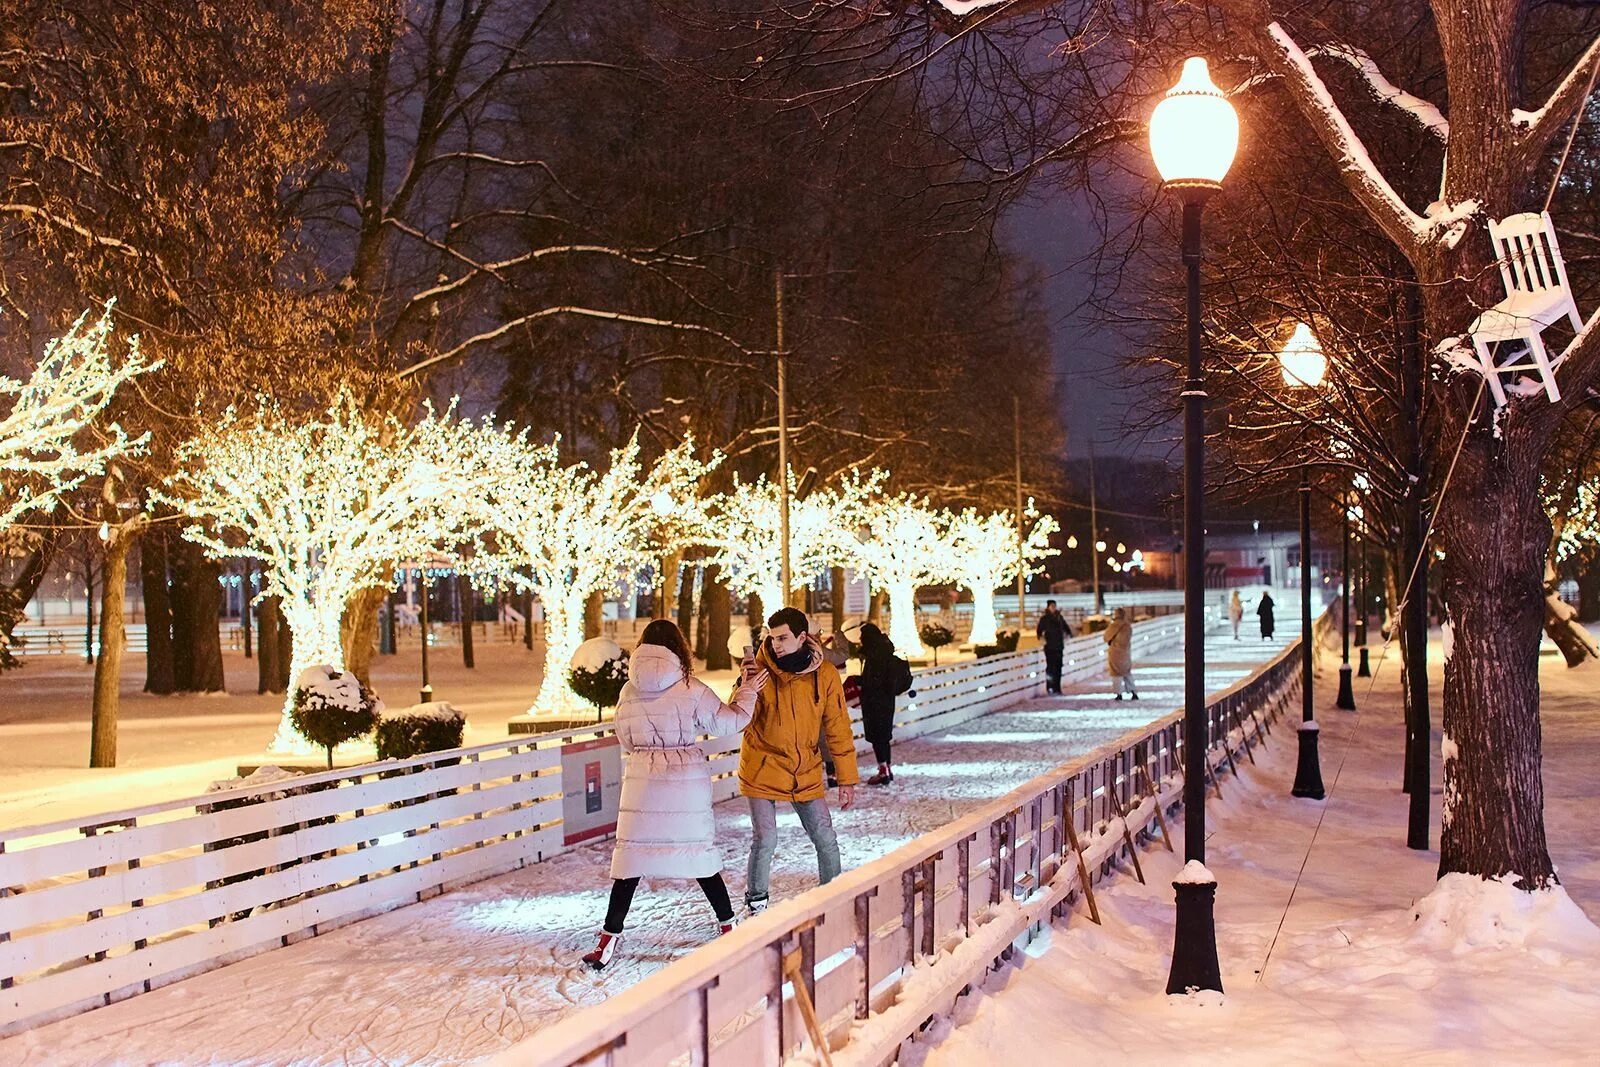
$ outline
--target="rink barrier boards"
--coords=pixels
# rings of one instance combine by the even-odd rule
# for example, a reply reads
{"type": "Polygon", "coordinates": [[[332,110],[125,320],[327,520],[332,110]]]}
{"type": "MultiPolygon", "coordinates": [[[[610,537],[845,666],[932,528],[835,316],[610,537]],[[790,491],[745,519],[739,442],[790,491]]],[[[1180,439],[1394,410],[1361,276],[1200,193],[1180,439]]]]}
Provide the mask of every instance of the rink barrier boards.
{"type": "MultiPolygon", "coordinates": [[[[609,725],[537,735],[301,776],[293,779],[0,832],[0,1036],[90,1010],[563,852],[561,747],[612,735],[609,725]]],[[[896,735],[912,739],[1028,699],[1043,688],[1043,653],[1032,650],[916,670],[913,693],[898,698],[896,735]]],[[[717,800],[737,795],[738,738],[705,739],[717,800]]],[[[1098,674],[1104,667],[1103,641],[1093,634],[1066,643],[1063,678],[1069,682],[1098,674]]],[[[1181,620],[1164,616],[1135,624],[1135,652],[1182,641],[1181,620]]],[[[864,751],[858,708],[851,709],[858,750],[864,751]]]]}
{"type": "MultiPolygon", "coordinates": [[[[1012,951],[1071,909],[1082,890],[1079,857],[1092,882],[1107,875],[1157,832],[1157,808],[1169,813],[1182,808],[1183,713],[1175,712],[1066,764],[864,866],[773,908],[595,1007],[573,1015],[506,1050],[490,1061],[495,1067],[777,1067],[799,1054],[806,1065],[823,1062],[812,1045],[797,983],[833,1054],[852,1065],[889,1064],[903,1042],[1012,951]],[[1069,819],[1082,852],[1074,852],[1066,827],[1069,819]]],[[[1220,790],[1222,776],[1253,756],[1283,712],[1296,710],[1301,683],[1298,639],[1265,666],[1208,702],[1210,786],[1220,790]]]]}

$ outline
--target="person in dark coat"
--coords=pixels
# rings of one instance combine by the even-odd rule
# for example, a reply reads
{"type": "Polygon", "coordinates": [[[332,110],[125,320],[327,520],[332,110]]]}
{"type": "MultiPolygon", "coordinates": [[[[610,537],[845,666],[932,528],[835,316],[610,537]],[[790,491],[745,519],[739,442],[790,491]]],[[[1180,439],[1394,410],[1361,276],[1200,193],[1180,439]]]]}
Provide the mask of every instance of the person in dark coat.
{"type": "Polygon", "coordinates": [[[1260,631],[1262,639],[1269,639],[1273,637],[1275,628],[1274,603],[1269,591],[1264,590],[1257,609],[1260,622],[1260,631]]]}
{"type": "Polygon", "coordinates": [[[1057,606],[1057,602],[1052,599],[1047,601],[1046,607],[1036,626],[1036,634],[1043,643],[1046,659],[1047,693],[1060,695],[1064,641],[1073,636],[1069,625],[1057,606]]]}
{"type": "Polygon", "coordinates": [[[863,666],[860,677],[860,700],[864,737],[872,745],[878,765],[878,772],[867,780],[867,785],[886,785],[892,783],[891,749],[896,698],[894,665],[895,645],[875,624],[867,623],[861,626],[859,642],[863,666]]]}

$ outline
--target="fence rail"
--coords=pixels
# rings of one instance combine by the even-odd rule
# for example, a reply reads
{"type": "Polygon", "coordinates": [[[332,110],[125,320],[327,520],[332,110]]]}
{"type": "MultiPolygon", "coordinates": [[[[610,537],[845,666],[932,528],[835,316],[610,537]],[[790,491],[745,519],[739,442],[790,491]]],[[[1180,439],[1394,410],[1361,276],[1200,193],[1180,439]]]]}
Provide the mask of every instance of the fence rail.
{"type": "MultiPolygon", "coordinates": [[[[947,1006],[1001,954],[1063,911],[1095,876],[1105,874],[1181,802],[1184,726],[1181,711],[1128,734],[885,856],[764,914],[589,1011],[573,1016],[506,1051],[493,1062],[504,1067],[536,1061],[554,1067],[636,1067],[688,1063],[698,1067],[779,1065],[809,1043],[810,1018],[831,1048],[848,1048],[852,1063],[882,1063],[926,1020],[932,1005],[947,1006]]],[[[1263,739],[1300,686],[1297,641],[1265,667],[1209,702],[1208,760],[1215,781],[1263,739]]]]}
{"type": "MultiPolygon", "coordinates": [[[[610,725],[598,725],[297,777],[293,779],[0,832],[0,1035],[112,1002],[564,851],[562,747],[611,735],[610,725]]],[[[913,692],[899,699],[896,730],[905,738],[937,731],[1019,701],[1042,687],[1042,654],[1030,651],[915,671],[913,692]]],[[[738,738],[706,738],[718,800],[737,794],[738,738]]],[[[1100,637],[1092,636],[1068,643],[1066,678],[1081,678],[1101,669],[1100,637]]],[[[1181,641],[1181,625],[1157,618],[1135,626],[1136,650],[1181,641]]],[[[863,748],[858,711],[853,710],[858,748],[863,748]]]]}

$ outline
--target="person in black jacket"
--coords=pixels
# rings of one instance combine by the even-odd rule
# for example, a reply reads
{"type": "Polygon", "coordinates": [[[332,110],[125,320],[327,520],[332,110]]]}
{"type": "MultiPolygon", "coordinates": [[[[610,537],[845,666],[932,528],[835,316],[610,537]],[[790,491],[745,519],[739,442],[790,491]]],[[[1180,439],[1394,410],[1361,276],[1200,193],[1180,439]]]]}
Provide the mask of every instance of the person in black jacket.
{"type": "Polygon", "coordinates": [[[1047,693],[1060,695],[1064,641],[1074,636],[1065,618],[1058,609],[1056,600],[1047,600],[1046,607],[1036,626],[1036,634],[1043,642],[1046,659],[1047,693]]]}
{"type": "Polygon", "coordinates": [[[1269,591],[1263,590],[1257,611],[1260,622],[1260,631],[1262,639],[1269,639],[1274,636],[1275,626],[1274,603],[1269,591]]]}
{"type": "Polygon", "coordinates": [[[892,782],[891,751],[894,712],[896,703],[894,662],[895,645],[875,624],[867,623],[861,626],[859,641],[863,666],[860,677],[860,703],[864,735],[873,748],[878,764],[878,772],[867,780],[867,785],[886,785],[892,782]]]}

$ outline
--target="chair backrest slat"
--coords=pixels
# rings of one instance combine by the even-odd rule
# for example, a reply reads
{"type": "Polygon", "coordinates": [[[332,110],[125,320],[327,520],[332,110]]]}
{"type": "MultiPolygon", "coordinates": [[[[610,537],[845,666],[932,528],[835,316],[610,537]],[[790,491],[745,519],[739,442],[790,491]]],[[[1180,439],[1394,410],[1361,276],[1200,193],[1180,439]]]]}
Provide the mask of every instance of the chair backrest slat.
{"type": "Polygon", "coordinates": [[[1497,262],[1507,294],[1569,288],[1564,266],[1555,237],[1553,223],[1548,213],[1525,212],[1489,222],[1490,235],[1496,252],[1497,262]]]}

